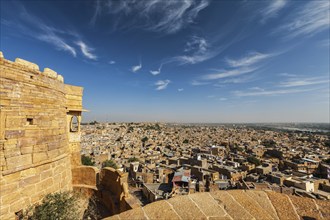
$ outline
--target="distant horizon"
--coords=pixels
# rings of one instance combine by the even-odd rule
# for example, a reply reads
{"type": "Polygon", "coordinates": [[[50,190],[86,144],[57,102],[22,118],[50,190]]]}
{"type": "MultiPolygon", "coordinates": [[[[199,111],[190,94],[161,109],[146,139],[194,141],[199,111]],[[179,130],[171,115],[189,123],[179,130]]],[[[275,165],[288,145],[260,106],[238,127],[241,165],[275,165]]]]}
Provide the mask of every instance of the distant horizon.
{"type": "Polygon", "coordinates": [[[82,123],[92,123],[96,121],[98,123],[154,123],[181,124],[329,124],[330,126],[330,122],[179,122],[153,121],[100,121],[96,120],[86,121],[85,122],[84,117],[82,123]]]}
{"type": "Polygon", "coordinates": [[[33,1],[15,0],[13,1],[0,1],[1,19],[1,49],[6,59],[12,60],[19,57],[39,65],[40,69],[47,67],[62,75],[65,83],[84,87],[83,106],[91,112],[84,114],[84,120],[113,121],[160,121],[186,123],[285,123],[330,123],[330,29],[329,0],[307,1],[274,0],[270,1],[228,1],[206,0],[171,1],[160,0],[146,1],[87,0],[81,1],[33,1]]]}

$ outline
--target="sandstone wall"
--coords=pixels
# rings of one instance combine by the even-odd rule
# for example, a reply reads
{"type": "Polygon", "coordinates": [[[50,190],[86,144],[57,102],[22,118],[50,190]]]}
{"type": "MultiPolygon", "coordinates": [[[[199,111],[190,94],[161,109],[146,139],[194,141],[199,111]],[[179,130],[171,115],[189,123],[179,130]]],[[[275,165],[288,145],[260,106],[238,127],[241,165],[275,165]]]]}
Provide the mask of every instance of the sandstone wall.
{"type": "MultiPolygon", "coordinates": [[[[47,67],[42,73],[37,65],[18,58],[13,62],[4,59],[1,52],[0,61],[0,94],[1,98],[0,107],[0,185],[1,201],[0,219],[14,219],[15,213],[40,200],[47,193],[72,189],[71,158],[79,152],[80,148],[76,141],[71,144],[76,147],[70,147],[70,131],[68,127],[68,121],[71,116],[67,113],[74,108],[74,114],[78,115],[80,121],[81,105],[82,88],[64,85],[62,76],[47,67]],[[72,88],[74,94],[66,94],[72,88]]],[[[79,165],[80,161],[77,157],[75,164],[79,165]]],[[[79,135],[79,131],[74,135],[79,135]]]]}

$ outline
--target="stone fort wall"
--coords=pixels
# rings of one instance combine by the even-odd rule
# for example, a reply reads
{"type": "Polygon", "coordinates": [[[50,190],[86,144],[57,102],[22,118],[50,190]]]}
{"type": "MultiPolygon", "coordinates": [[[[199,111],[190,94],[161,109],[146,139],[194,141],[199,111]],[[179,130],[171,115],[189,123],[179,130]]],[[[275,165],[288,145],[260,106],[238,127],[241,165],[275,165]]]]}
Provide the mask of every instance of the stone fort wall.
{"type": "Polygon", "coordinates": [[[82,88],[64,84],[63,77],[51,69],[45,68],[42,73],[37,65],[18,58],[13,62],[5,59],[0,51],[0,151],[0,193],[1,197],[0,206],[0,219],[15,219],[15,213],[41,200],[46,194],[59,191],[72,190],[72,176],[71,169],[80,164],[80,128],[79,123],[81,119],[82,105],[82,88]]]}

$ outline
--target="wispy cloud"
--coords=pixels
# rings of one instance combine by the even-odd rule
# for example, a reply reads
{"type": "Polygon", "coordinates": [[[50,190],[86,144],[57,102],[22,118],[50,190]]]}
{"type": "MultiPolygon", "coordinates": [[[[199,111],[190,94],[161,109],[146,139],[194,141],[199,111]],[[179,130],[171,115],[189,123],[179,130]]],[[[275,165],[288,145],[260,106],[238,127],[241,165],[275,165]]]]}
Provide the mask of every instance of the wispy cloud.
{"type": "Polygon", "coordinates": [[[236,96],[240,97],[255,96],[272,96],[289,94],[296,93],[300,93],[307,92],[315,90],[316,89],[285,89],[283,90],[268,90],[250,91],[235,91],[232,93],[236,96]]]}
{"type": "Polygon", "coordinates": [[[142,63],[140,59],[140,63],[138,65],[134,66],[131,67],[131,71],[135,73],[141,69],[142,67],[142,63]]]}
{"type": "Polygon", "coordinates": [[[152,70],[149,72],[153,75],[157,75],[161,73],[162,65],[164,64],[161,64],[158,70],[152,70]]]}
{"type": "Polygon", "coordinates": [[[221,97],[223,98],[219,98],[218,100],[223,101],[227,101],[229,99],[225,98],[221,97]]]}
{"type": "Polygon", "coordinates": [[[286,6],[287,4],[287,0],[273,0],[271,1],[267,1],[267,6],[262,9],[261,12],[261,13],[263,17],[262,22],[264,22],[270,18],[276,16],[280,10],[286,6]]]}
{"type": "Polygon", "coordinates": [[[156,90],[162,90],[166,89],[168,85],[171,81],[169,80],[160,80],[158,81],[153,85],[157,86],[156,90]]]}
{"type": "Polygon", "coordinates": [[[256,52],[250,52],[244,57],[236,60],[227,58],[226,61],[230,67],[239,67],[250,66],[262,61],[268,58],[275,56],[277,54],[267,54],[256,52]]]}
{"type": "Polygon", "coordinates": [[[302,36],[311,36],[321,31],[329,29],[330,21],[329,15],[330,1],[327,0],[323,1],[306,1],[306,3],[299,7],[294,10],[289,18],[287,23],[279,27],[274,33],[284,34],[284,38],[290,39],[295,37],[302,36]]]}
{"type": "Polygon", "coordinates": [[[101,8],[102,10],[101,5],[101,0],[96,0],[95,3],[95,7],[93,16],[90,22],[93,26],[94,25],[97,19],[97,18],[101,13],[101,8]]]}
{"type": "Polygon", "coordinates": [[[60,50],[68,52],[75,57],[77,54],[75,48],[68,43],[63,37],[65,34],[71,37],[76,37],[76,33],[72,32],[66,32],[48,25],[41,20],[35,16],[28,12],[24,6],[16,2],[17,6],[21,11],[19,18],[20,18],[20,22],[19,26],[22,30],[21,29],[22,33],[48,43],[54,46],[58,50],[60,50]]]}
{"type": "Polygon", "coordinates": [[[179,92],[181,92],[185,90],[183,88],[179,88],[178,91],[179,92]]]}
{"type": "Polygon", "coordinates": [[[5,25],[11,28],[17,29],[21,34],[47,43],[53,46],[57,50],[68,52],[70,54],[76,58],[78,49],[74,46],[78,45],[83,55],[90,59],[96,60],[97,56],[91,53],[92,49],[89,47],[81,40],[82,38],[78,33],[73,30],[69,28],[59,28],[53,26],[29,12],[24,6],[24,5],[17,1],[12,2],[17,11],[17,15],[10,21],[5,20],[1,19],[1,24],[5,25]]]}
{"type": "Polygon", "coordinates": [[[194,64],[200,63],[211,59],[219,55],[226,49],[240,38],[240,36],[238,33],[237,37],[232,38],[228,41],[229,40],[220,41],[225,35],[214,37],[209,40],[204,37],[200,37],[195,35],[191,37],[186,43],[183,51],[183,55],[175,56],[168,59],[165,63],[177,62],[179,65],[194,64]]]}
{"type": "Polygon", "coordinates": [[[77,54],[75,48],[74,48],[64,41],[65,40],[54,33],[55,32],[49,31],[45,31],[47,32],[36,36],[36,38],[40,40],[48,43],[53,45],[56,49],[61,50],[68,52],[74,56],[75,58],[77,54]]]}
{"type": "Polygon", "coordinates": [[[206,74],[200,77],[199,79],[203,81],[216,80],[227,78],[230,78],[218,83],[236,83],[243,82],[248,80],[250,80],[245,77],[244,79],[238,78],[236,77],[246,74],[251,73],[257,70],[262,66],[262,62],[266,61],[265,60],[277,55],[278,54],[272,53],[274,54],[268,54],[257,52],[250,52],[244,57],[242,57],[238,59],[234,59],[226,58],[225,60],[228,66],[228,68],[215,71],[215,73],[206,74]]]}
{"type": "Polygon", "coordinates": [[[87,46],[84,42],[80,40],[81,41],[76,41],[75,43],[79,46],[82,53],[86,58],[94,60],[97,60],[97,56],[91,52],[95,49],[88,47],[90,46],[87,46]]]}
{"type": "Polygon", "coordinates": [[[116,61],[112,60],[111,59],[108,63],[112,65],[116,63],[116,61]]]}
{"type": "Polygon", "coordinates": [[[283,82],[281,82],[279,86],[282,87],[290,87],[307,86],[321,84],[325,84],[330,82],[328,77],[313,77],[309,78],[293,78],[283,82]]]}
{"type": "Polygon", "coordinates": [[[208,74],[201,77],[202,80],[215,80],[230,77],[238,76],[243,74],[250,73],[257,69],[257,67],[243,67],[245,68],[241,68],[232,70],[222,70],[217,73],[208,74]]]}
{"type": "MultiPolygon", "coordinates": [[[[130,24],[122,24],[119,26],[132,27],[133,25],[136,27],[141,27],[147,30],[169,34],[177,32],[188,25],[194,22],[198,15],[198,13],[209,5],[209,0],[196,0],[174,1],[154,0],[144,1],[136,0],[126,1],[107,0],[103,1],[97,1],[94,14],[90,22],[94,24],[98,16],[100,16],[101,12],[105,11],[104,15],[110,14],[115,15],[117,19],[119,19],[122,15],[131,18],[130,20],[125,19],[125,23],[129,22],[130,24]],[[106,10],[101,10],[102,8],[106,8],[106,10]]],[[[123,20],[118,20],[115,23],[123,23],[123,20]]]]}
{"type": "Polygon", "coordinates": [[[210,84],[210,82],[200,81],[197,80],[193,80],[189,83],[193,86],[197,86],[206,85],[210,84]]]}
{"type": "Polygon", "coordinates": [[[192,36],[186,43],[186,44],[183,51],[185,55],[176,56],[168,60],[167,62],[177,62],[181,65],[190,64],[194,64],[202,62],[210,59],[214,57],[220,53],[222,51],[212,48],[211,50],[211,43],[205,38],[197,36],[192,36]]]}

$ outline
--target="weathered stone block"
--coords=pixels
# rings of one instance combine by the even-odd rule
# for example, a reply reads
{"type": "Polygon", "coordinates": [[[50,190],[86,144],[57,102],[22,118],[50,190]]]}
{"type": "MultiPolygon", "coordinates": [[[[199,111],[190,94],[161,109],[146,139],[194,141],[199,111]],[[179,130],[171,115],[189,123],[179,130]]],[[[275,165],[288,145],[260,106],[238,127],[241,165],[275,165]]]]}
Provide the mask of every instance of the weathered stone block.
{"type": "Polygon", "coordinates": [[[3,185],[0,188],[0,192],[1,196],[3,196],[7,194],[11,193],[18,189],[18,182],[13,182],[15,183],[11,183],[3,185]]]}
{"type": "Polygon", "coordinates": [[[23,209],[21,208],[24,207],[28,205],[29,204],[28,201],[24,200],[25,199],[21,199],[17,201],[16,201],[10,205],[10,212],[13,212],[14,213],[23,209]]]}
{"type": "Polygon", "coordinates": [[[7,161],[7,165],[8,169],[19,168],[19,167],[28,165],[32,164],[32,155],[30,154],[25,154],[27,155],[23,155],[7,158],[6,161],[7,161]]]}
{"type": "Polygon", "coordinates": [[[21,178],[23,179],[30,176],[35,176],[37,173],[37,169],[35,168],[31,168],[23,170],[20,172],[20,174],[21,178]]]}
{"type": "Polygon", "coordinates": [[[2,204],[10,204],[14,202],[15,201],[19,200],[20,196],[20,193],[17,191],[15,191],[11,193],[3,196],[1,196],[1,200],[2,204]]]}
{"type": "Polygon", "coordinates": [[[48,159],[48,156],[46,152],[41,152],[39,153],[33,153],[33,163],[37,163],[48,159]]]}
{"type": "Polygon", "coordinates": [[[40,176],[38,173],[37,175],[28,177],[20,180],[19,185],[19,187],[25,187],[29,185],[38,183],[40,180],[40,176]]]}
{"type": "Polygon", "coordinates": [[[19,181],[21,177],[20,176],[20,172],[16,172],[16,173],[9,174],[4,176],[3,178],[6,184],[12,183],[16,181],[19,181]]]}
{"type": "Polygon", "coordinates": [[[44,68],[44,70],[43,74],[51,78],[56,79],[57,77],[57,73],[53,70],[49,68],[44,68]]]}
{"type": "Polygon", "coordinates": [[[57,80],[63,83],[64,83],[64,79],[62,75],[57,75],[57,80]]]}
{"type": "Polygon", "coordinates": [[[50,170],[44,171],[41,173],[41,180],[43,180],[53,176],[53,172],[50,168],[50,170]]]}
{"type": "Polygon", "coordinates": [[[40,191],[44,190],[53,185],[53,178],[48,178],[36,184],[36,191],[40,191]]]}
{"type": "Polygon", "coordinates": [[[25,132],[24,130],[6,130],[5,133],[5,138],[8,139],[16,139],[24,136],[25,132]]]}
{"type": "Polygon", "coordinates": [[[25,155],[23,154],[29,154],[33,153],[33,146],[28,146],[24,147],[21,147],[20,150],[21,154],[25,155]]]}
{"type": "Polygon", "coordinates": [[[37,71],[39,70],[39,66],[37,64],[24,60],[20,58],[16,58],[15,61],[15,63],[22,65],[30,69],[37,70],[37,71]]]}

